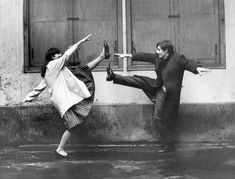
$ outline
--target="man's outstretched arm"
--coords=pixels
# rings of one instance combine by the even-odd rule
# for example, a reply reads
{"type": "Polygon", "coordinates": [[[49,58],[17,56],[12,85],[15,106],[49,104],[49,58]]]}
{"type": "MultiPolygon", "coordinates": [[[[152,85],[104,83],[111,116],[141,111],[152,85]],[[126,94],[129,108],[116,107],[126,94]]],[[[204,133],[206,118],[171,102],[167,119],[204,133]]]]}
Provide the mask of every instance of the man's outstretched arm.
{"type": "Polygon", "coordinates": [[[134,61],[150,62],[151,63],[155,64],[155,60],[158,59],[156,54],[149,53],[139,52],[140,53],[128,54],[124,54],[114,53],[114,55],[118,57],[120,59],[126,58],[130,58],[134,61]]]}

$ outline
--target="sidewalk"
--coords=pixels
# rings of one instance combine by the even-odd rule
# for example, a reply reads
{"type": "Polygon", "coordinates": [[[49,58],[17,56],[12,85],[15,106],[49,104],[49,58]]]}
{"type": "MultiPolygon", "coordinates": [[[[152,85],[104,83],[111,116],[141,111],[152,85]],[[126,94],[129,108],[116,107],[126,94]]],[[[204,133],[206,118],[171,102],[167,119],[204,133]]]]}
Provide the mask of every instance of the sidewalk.
{"type": "Polygon", "coordinates": [[[167,151],[168,146],[160,144],[152,144],[134,144],[80,145],[73,145],[66,147],[70,157],[64,158],[59,158],[53,153],[57,145],[22,145],[18,147],[13,147],[5,148],[0,150],[0,179],[88,179],[163,179],[215,179],[235,179],[235,146],[224,143],[217,144],[213,143],[189,143],[176,145],[175,150],[167,151]]]}

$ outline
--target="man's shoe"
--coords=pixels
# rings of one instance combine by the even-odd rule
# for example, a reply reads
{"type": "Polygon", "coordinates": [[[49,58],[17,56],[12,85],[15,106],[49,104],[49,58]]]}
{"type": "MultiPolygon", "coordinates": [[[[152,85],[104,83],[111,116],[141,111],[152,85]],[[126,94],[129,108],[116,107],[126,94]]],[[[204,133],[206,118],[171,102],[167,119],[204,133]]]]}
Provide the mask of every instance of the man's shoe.
{"type": "Polygon", "coordinates": [[[105,59],[109,59],[110,58],[109,47],[107,41],[104,41],[104,45],[105,55],[105,59]]]}
{"type": "Polygon", "coordinates": [[[164,148],[159,150],[158,153],[172,153],[176,151],[177,150],[175,144],[173,143],[171,144],[165,144],[165,146],[163,146],[164,148]]]}
{"type": "Polygon", "coordinates": [[[107,69],[106,68],[107,72],[107,75],[106,79],[107,81],[111,81],[114,80],[115,73],[114,75],[113,71],[110,66],[110,64],[109,62],[107,69]]]}

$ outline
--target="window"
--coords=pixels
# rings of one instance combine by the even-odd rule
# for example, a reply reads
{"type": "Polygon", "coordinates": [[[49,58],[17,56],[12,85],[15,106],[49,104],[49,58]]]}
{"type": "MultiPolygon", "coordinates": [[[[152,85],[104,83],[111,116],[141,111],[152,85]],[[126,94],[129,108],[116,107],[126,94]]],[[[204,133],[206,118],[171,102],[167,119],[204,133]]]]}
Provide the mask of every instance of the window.
{"type": "MultiPolygon", "coordinates": [[[[207,67],[220,68],[225,67],[225,39],[224,30],[225,26],[224,13],[224,0],[126,0],[127,4],[126,10],[127,14],[127,49],[128,53],[141,52],[155,52],[155,46],[157,42],[164,39],[168,39],[172,41],[177,51],[183,54],[188,58],[200,62],[207,67]]],[[[44,61],[44,56],[47,49],[53,46],[60,48],[63,53],[70,46],[89,33],[93,33],[92,41],[82,46],[79,50],[69,62],[70,66],[78,63],[85,64],[98,56],[102,48],[103,40],[107,40],[110,46],[111,53],[117,52],[122,54],[122,7],[121,0],[24,0],[24,5],[25,65],[25,72],[38,72],[44,61]]],[[[153,65],[142,62],[133,62],[128,59],[128,70],[144,70],[153,69],[153,65]]],[[[111,65],[113,69],[122,69],[122,61],[111,55],[111,65]]],[[[109,61],[107,59],[99,65],[98,70],[104,70],[109,61]]]]}
{"type": "MultiPolygon", "coordinates": [[[[44,61],[44,57],[47,50],[51,47],[57,47],[63,52],[72,44],[73,44],[90,33],[93,34],[90,42],[83,45],[69,62],[70,65],[75,65],[79,62],[84,65],[98,56],[102,50],[103,40],[107,40],[110,46],[111,53],[118,51],[121,46],[118,47],[119,29],[120,28],[118,19],[121,13],[119,11],[120,2],[117,0],[44,0],[24,0],[25,12],[24,18],[25,26],[25,72],[38,72],[44,61]]],[[[115,68],[119,68],[120,64],[116,58],[111,58],[111,65],[115,68]]],[[[101,69],[105,67],[109,60],[106,60],[99,65],[101,69]]]]}
{"type": "MultiPolygon", "coordinates": [[[[168,39],[172,41],[177,51],[185,55],[189,59],[195,60],[208,67],[225,67],[225,50],[224,19],[224,4],[223,0],[161,0],[156,1],[152,0],[131,0],[129,5],[130,7],[130,27],[131,39],[129,39],[130,48],[128,52],[155,52],[155,47],[157,42],[164,39],[168,39]]],[[[133,62],[129,61],[129,69],[140,69],[153,68],[153,66],[143,62],[133,62]]]]}

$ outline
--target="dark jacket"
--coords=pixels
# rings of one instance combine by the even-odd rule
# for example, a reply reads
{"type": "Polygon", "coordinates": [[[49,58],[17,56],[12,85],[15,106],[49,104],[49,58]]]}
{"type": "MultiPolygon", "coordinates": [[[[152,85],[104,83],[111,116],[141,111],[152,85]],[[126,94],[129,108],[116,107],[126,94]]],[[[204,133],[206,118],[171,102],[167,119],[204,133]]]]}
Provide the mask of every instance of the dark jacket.
{"type": "Polygon", "coordinates": [[[136,76],[148,81],[149,85],[151,83],[152,88],[150,89],[144,89],[146,90],[153,95],[157,93],[155,92],[164,85],[166,89],[166,98],[163,111],[164,116],[168,119],[176,118],[178,113],[178,109],[180,100],[180,94],[181,90],[184,71],[187,70],[195,74],[197,74],[196,67],[197,69],[198,65],[196,62],[186,59],[185,56],[175,52],[168,57],[168,58],[163,60],[159,59],[157,54],[143,53],[137,53],[132,55],[132,59],[135,61],[141,61],[153,63],[155,66],[155,70],[157,75],[157,79],[152,79],[147,77],[141,76],[136,76]]]}

